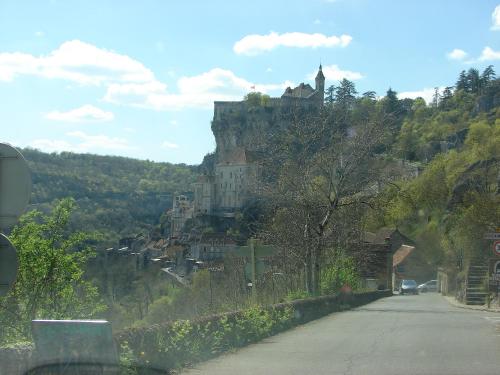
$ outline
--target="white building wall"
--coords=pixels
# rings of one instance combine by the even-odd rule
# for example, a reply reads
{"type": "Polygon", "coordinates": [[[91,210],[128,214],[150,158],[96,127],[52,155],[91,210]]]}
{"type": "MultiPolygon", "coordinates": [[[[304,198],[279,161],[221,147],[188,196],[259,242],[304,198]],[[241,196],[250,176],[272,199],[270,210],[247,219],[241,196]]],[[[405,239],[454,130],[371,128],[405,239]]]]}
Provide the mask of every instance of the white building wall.
{"type": "Polygon", "coordinates": [[[250,188],[249,184],[252,179],[251,172],[251,166],[247,164],[230,164],[226,165],[220,164],[215,166],[215,180],[216,202],[216,207],[223,209],[232,209],[241,208],[248,197],[250,192],[250,188]]]}

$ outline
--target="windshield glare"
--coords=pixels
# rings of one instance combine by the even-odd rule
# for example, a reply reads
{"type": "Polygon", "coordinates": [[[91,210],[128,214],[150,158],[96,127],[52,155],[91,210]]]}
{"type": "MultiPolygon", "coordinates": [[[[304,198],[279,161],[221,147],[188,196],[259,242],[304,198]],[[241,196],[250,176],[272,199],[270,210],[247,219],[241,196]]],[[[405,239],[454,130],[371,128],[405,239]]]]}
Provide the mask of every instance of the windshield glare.
{"type": "Polygon", "coordinates": [[[80,374],[259,374],[442,375],[471,374],[500,375],[500,4],[500,0],[144,0],[40,0],[36,1],[0,0],[0,375],[22,375],[37,365],[54,366],[38,373],[67,374],[83,363],[80,374]]]}

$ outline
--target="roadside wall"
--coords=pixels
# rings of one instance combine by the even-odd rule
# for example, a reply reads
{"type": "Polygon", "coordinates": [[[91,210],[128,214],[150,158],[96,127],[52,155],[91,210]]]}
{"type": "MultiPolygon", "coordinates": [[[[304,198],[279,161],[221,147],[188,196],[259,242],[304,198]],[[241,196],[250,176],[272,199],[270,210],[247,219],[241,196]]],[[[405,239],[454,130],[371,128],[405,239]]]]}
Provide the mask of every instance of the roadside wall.
{"type": "MultiPolygon", "coordinates": [[[[387,290],[348,294],[339,294],[298,300],[265,307],[259,307],[209,316],[190,321],[176,321],[145,327],[127,329],[115,334],[114,339],[119,352],[122,366],[127,366],[138,369],[140,374],[142,369],[152,369],[170,370],[208,359],[230,349],[244,346],[288,329],[335,312],[366,304],[381,298],[391,296],[392,292],[387,290]]],[[[31,344],[13,348],[0,348],[0,375],[19,375],[36,366],[35,351],[31,344]]]]}

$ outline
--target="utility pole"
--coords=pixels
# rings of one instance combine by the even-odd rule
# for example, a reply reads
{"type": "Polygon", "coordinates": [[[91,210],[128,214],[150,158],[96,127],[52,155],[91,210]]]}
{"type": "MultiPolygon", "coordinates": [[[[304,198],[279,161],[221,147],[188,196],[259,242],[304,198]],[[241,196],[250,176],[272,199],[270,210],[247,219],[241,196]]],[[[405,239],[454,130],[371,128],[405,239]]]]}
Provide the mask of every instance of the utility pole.
{"type": "Polygon", "coordinates": [[[251,270],[252,288],[251,290],[252,294],[252,298],[255,302],[257,294],[256,285],[256,264],[255,249],[255,245],[254,241],[255,241],[252,237],[250,240],[251,270]]]}

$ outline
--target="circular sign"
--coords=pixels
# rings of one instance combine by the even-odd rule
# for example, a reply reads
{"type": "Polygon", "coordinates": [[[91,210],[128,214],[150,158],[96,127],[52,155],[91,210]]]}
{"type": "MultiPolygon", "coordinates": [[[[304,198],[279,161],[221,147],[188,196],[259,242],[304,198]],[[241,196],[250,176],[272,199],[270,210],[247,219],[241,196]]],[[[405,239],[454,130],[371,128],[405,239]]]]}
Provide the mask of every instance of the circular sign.
{"type": "Polygon", "coordinates": [[[15,281],[17,276],[18,264],[18,259],[15,247],[12,244],[6,236],[0,233],[0,296],[6,295],[12,286],[15,281]]]}
{"type": "Polygon", "coordinates": [[[4,143],[0,143],[0,230],[10,227],[16,223],[19,217],[23,212],[28,204],[31,192],[32,183],[29,168],[26,161],[20,152],[12,146],[4,143]]]}
{"type": "Polygon", "coordinates": [[[500,256],[500,239],[499,241],[495,241],[493,245],[493,250],[495,254],[495,255],[500,256]]]}

